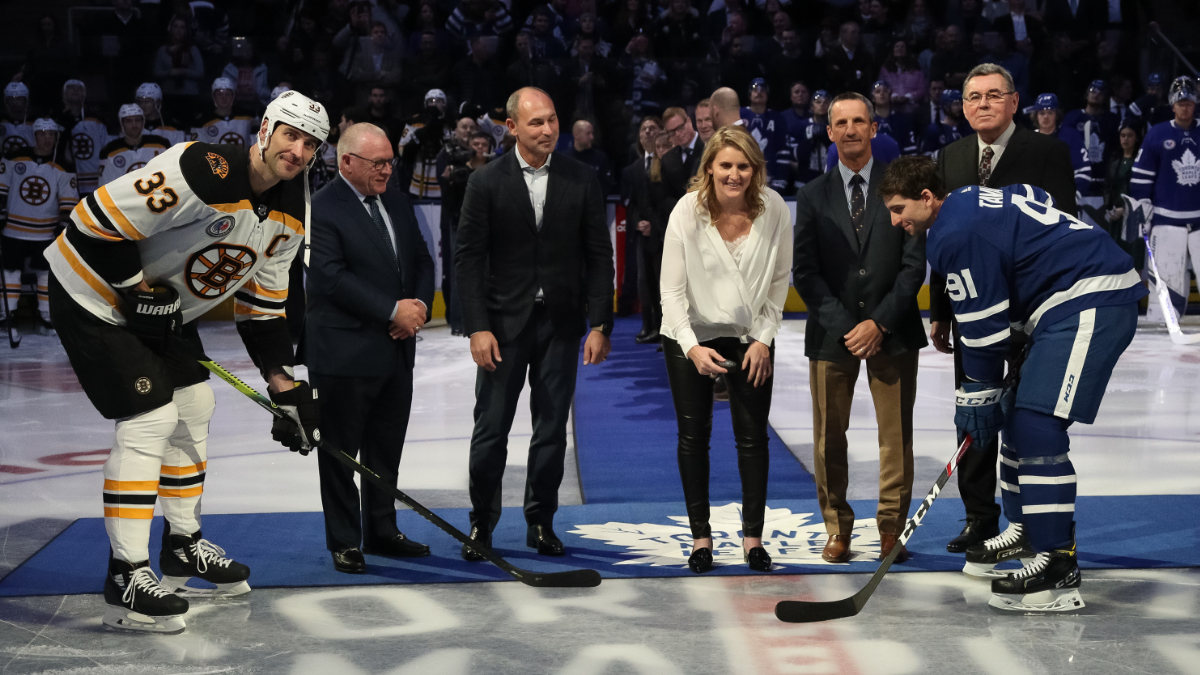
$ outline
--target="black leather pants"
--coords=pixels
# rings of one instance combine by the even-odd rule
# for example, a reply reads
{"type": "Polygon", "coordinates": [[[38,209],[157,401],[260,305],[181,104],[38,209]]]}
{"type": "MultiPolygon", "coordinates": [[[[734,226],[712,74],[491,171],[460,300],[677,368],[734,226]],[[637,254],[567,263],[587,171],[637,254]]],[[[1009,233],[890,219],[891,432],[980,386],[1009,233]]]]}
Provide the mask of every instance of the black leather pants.
{"type": "MultiPolygon", "coordinates": [[[[713,379],[700,373],[675,340],[663,337],[663,345],[668,375],[678,423],[678,462],[692,535],[695,539],[711,537],[709,521],[709,455],[713,410],[713,379]]],[[[773,376],[758,388],[748,384],[746,372],[739,368],[731,370],[726,377],[743,495],[743,537],[762,537],[769,463],[768,442],[768,418],[772,396],[773,376]]],[[[738,363],[742,363],[749,344],[743,344],[734,338],[721,338],[701,344],[738,363]]],[[[770,347],[772,367],[774,360],[774,346],[770,347]]]]}

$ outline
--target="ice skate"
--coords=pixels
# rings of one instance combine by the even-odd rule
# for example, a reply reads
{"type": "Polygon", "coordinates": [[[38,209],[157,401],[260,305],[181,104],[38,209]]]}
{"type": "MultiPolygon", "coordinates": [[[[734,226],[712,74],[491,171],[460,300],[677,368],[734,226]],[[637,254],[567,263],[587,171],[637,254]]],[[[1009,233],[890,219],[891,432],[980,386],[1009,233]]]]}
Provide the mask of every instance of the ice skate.
{"type": "Polygon", "coordinates": [[[108,606],[103,618],[103,624],[117,629],[161,633],[178,633],[185,629],[184,615],[189,610],[188,602],[163,586],[150,567],[148,561],[134,564],[111,558],[104,586],[104,597],[108,606]]]}
{"type": "Polygon", "coordinates": [[[180,596],[192,598],[213,598],[238,596],[252,591],[247,582],[250,572],[247,566],[227,558],[223,549],[202,538],[199,531],[191,535],[170,534],[169,524],[164,531],[164,540],[160,558],[160,567],[163,573],[163,585],[180,596]],[[217,588],[199,588],[186,585],[192,577],[214,584],[217,588]]]}
{"type": "Polygon", "coordinates": [[[1002,578],[1016,570],[995,570],[996,565],[1011,560],[1030,558],[1035,555],[1030,546],[1022,524],[1010,523],[1004,532],[968,548],[965,554],[966,558],[963,571],[967,575],[982,578],[1002,578]]]}
{"type": "Polygon", "coordinates": [[[1081,610],[1085,605],[1079,592],[1081,577],[1074,550],[1058,550],[1047,553],[1039,553],[1021,569],[1014,572],[1001,579],[993,579],[992,584],[993,597],[988,604],[1002,610],[1037,613],[1044,612],[1063,612],[1081,610]]]}

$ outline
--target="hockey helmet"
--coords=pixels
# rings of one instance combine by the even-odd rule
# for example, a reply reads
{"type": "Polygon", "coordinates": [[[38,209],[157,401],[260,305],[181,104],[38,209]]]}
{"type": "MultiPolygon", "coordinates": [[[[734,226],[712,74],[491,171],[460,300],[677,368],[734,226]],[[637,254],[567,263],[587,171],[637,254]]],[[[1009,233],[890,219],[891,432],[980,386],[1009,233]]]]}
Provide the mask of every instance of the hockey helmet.
{"type": "Polygon", "coordinates": [[[18,82],[9,82],[4,89],[4,95],[6,98],[10,97],[14,98],[25,97],[29,97],[29,92],[28,88],[24,83],[18,82]]]}
{"type": "Polygon", "coordinates": [[[812,95],[811,99],[813,103],[815,103],[827,100],[829,96],[827,91],[823,89],[817,89],[812,95]]]}
{"type": "Polygon", "coordinates": [[[1157,72],[1151,72],[1147,78],[1146,86],[1151,87],[1156,87],[1161,86],[1163,78],[1162,74],[1157,72]]]}
{"type": "Polygon", "coordinates": [[[75,86],[82,87],[86,96],[86,87],[85,83],[80,80],[76,79],[70,79],[65,81],[62,89],[65,94],[67,88],[71,86],[75,86]]]}
{"type": "Polygon", "coordinates": [[[769,91],[769,86],[765,79],[761,77],[755,78],[750,82],[749,89],[750,92],[761,91],[769,91]]]}
{"type": "Polygon", "coordinates": [[[218,77],[213,82],[211,86],[211,91],[215,92],[223,89],[232,91],[236,90],[236,86],[232,79],[225,77],[218,77]]]}
{"type": "MultiPolygon", "coordinates": [[[[328,115],[324,107],[319,103],[296,91],[286,91],[269,103],[263,116],[268,128],[264,133],[260,127],[258,135],[258,142],[261,158],[264,154],[270,138],[279,123],[285,123],[315,137],[322,146],[328,138],[330,127],[328,115]]],[[[309,168],[316,160],[320,151],[320,145],[310,161],[309,168]]]]}
{"type": "Polygon", "coordinates": [[[1182,100],[1189,100],[1195,103],[1200,99],[1200,94],[1198,94],[1196,82],[1191,78],[1185,75],[1176,78],[1171,84],[1168,95],[1168,102],[1171,106],[1182,100]]]}
{"type": "Polygon", "coordinates": [[[1034,112],[1035,111],[1058,109],[1058,100],[1056,94],[1052,93],[1039,94],[1033,107],[1034,112]]]}
{"type": "Polygon", "coordinates": [[[1107,83],[1102,79],[1095,79],[1089,84],[1088,91],[1089,92],[1095,91],[1100,92],[1107,92],[1108,88],[1107,83]]]}
{"type": "Polygon", "coordinates": [[[129,117],[144,117],[144,113],[142,107],[136,103],[123,104],[119,109],[118,118],[119,121],[129,117]]]}
{"type": "Polygon", "coordinates": [[[33,124],[33,129],[35,132],[40,131],[47,131],[60,132],[62,129],[56,121],[47,117],[43,117],[35,120],[33,124]]]}
{"type": "Polygon", "coordinates": [[[161,101],[162,99],[162,92],[161,88],[157,83],[147,82],[139,86],[136,91],[135,96],[137,98],[150,98],[161,101]]]}
{"type": "Polygon", "coordinates": [[[872,93],[882,89],[885,89],[889,91],[893,91],[889,83],[883,80],[877,80],[872,86],[872,93]]]}
{"type": "Polygon", "coordinates": [[[440,89],[431,89],[426,94],[424,98],[424,103],[428,104],[432,100],[441,99],[444,103],[447,99],[446,94],[440,89]]]}
{"type": "Polygon", "coordinates": [[[955,89],[944,89],[941,94],[940,101],[940,105],[943,109],[947,108],[954,103],[962,101],[962,91],[955,89]]]}

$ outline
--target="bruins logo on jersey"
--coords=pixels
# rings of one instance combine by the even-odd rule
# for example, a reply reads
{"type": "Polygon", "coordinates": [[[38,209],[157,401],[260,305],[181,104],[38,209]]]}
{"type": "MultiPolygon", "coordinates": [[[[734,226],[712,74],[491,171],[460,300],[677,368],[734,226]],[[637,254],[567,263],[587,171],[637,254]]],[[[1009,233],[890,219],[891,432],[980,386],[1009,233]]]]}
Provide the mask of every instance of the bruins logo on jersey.
{"type": "Polygon", "coordinates": [[[19,192],[22,200],[31,205],[35,206],[39,206],[46,203],[49,199],[51,195],[51,188],[48,182],[40,176],[36,175],[32,175],[24,180],[20,185],[19,192]]]}
{"type": "Polygon", "coordinates": [[[226,244],[214,244],[192,255],[186,267],[189,291],[195,296],[204,300],[212,300],[220,297],[240,282],[253,266],[257,259],[257,254],[248,247],[226,244]]]}
{"type": "Polygon", "coordinates": [[[92,158],[95,150],[95,145],[93,139],[88,135],[84,133],[79,133],[72,136],[72,150],[74,158],[78,160],[87,160],[92,158]]]}
{"type": "Polygon", "coordinates": [[[3,143],[3,149],[4,153],[21,148],[30,147],[23,137],[14,135],[5,139],[3,143]]]}
{"type": "Polygon", "coordinates": [[[220,144],[225,144],[244,145],[244,140],[242,136],[235,132],[228,132],[222,135],[219,141],[220,144]]]}
{"type": "Polygon", "coordinates": [[[229,167],[227,160],[219,154],[208,152],[206,158],[214,175],[216,175],[223,179],[228,175],[229,167]]]}
{"type": "Polygon", "coordinates": [[[129,166],[129,167],[126,171],[127,174],[138,170],[146,166],[147,162],[135,162],[129,166]]]}

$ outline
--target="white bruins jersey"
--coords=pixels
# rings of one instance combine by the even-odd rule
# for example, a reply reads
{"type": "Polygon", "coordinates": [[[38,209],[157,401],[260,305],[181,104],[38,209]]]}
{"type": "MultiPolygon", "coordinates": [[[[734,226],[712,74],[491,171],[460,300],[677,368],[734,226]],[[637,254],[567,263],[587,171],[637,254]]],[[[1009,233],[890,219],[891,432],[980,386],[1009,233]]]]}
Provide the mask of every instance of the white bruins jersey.
{"type": "Polygon", "coordinates": [[[116,284],[124,288],[144,280],[152,286],[169,285],[179,293],[184,322],[191,322],[233,294],[236,321],[284,317],[291,262],[303,245],[305,206],[303,179],[282,182],[256,197],[250,188],[248,151],[239,147],[198,143],[190,143],[169,149],[146,166],[102,187],[79,203],[71,215],[71,226],[45,252],[53,273],[76,302],[107,323],[125,325],[116,284]],[[136,242],[142,271],[127,279],[106,281],[99,272],[113,256],[104,254],[104,243],[112,243],[114,249],[129,241],[136,242]]]}
{"type": "Polygon", "coordinates": [[[75,167],[79,185],[79,193],[85,194],[92,192],[98,187],[100,156],[101,152],[110,141],[111,137],[105,124],[95,117],[86,117],[70,127],[68,133],[70,150],[75,167]]]}
{"type": "Polygon", "coordinates": [[[99,167],[98,186],[106,185],[119,177],[143,168],[150,160],[166,151],[171,145],[167,139],[157,135],[143,134],[138,145],[132,147],[121,136],[104,146],[99,155],[99,167]]]}
{"type": "Polygon", "coordinates": [[[33,125],[29,122],[19,123],[6,120],[0,122],[0,153],[6,154],[10,151],[25,147],[31,147],[35,145],[33,125]]]}
{"type": "Polygon", "coordinates": [[[159,125],[155,125],[147,121],[144,127],[144,133],[149,134],[156,135],[166,139],[170,146],[181,144],[192,140],[188,131],[178,129],[172,126],[167,126],[161,125],[161,119],[159,125]]]}
{"type": "Polygon", "coordinates": [[[239,145],[247,148],[255,143],[256,119],[250,116],[232,115],[231,116],[215,118],[197,127],[192,127],[191,132],[191,140],[207,143],[239,145]]]}
{"type": "Polygon", "coordinates": [[[76,176],[68,160],[54,161],[49,157],[38,157],[28,148],[19,148],[5,154],[0,162],[0,209],[7,211],[7,222],[2,233],[11,238],[32,241],[52,241],[58,224],[66,219],[79,200],[76,176]]]}

